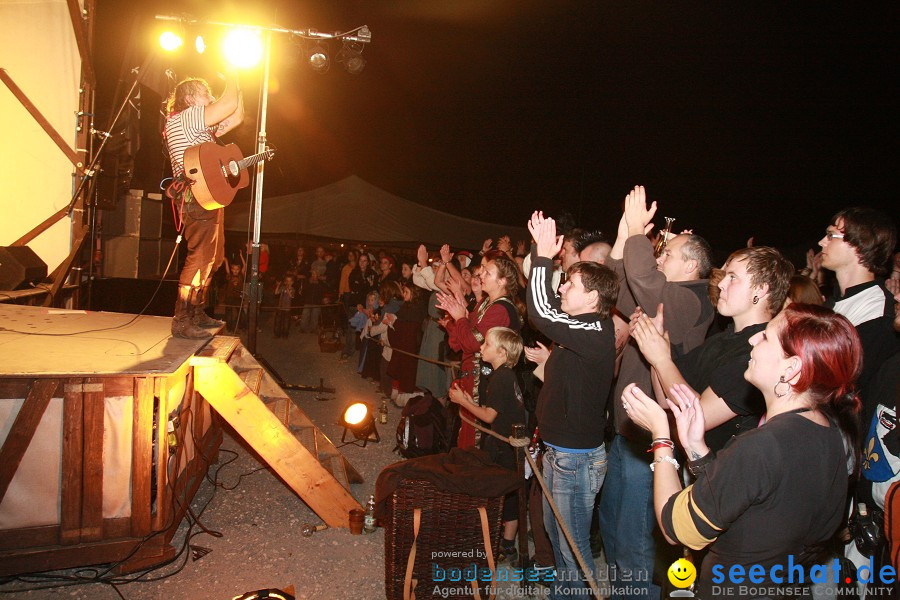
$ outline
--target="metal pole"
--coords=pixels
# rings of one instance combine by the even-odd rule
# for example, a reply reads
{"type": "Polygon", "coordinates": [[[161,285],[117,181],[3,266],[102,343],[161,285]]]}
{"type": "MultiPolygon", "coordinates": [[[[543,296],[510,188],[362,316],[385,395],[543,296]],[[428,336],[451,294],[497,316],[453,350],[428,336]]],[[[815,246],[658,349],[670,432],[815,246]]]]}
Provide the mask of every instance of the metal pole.
{"type": "MultiPolygon", "coordinates": [[[[247,348],[251,354],[255,355],[257,351],[256,344],[257,325],[261,298],[261,291],[259,275],[260,241],[260,234],[262,210],[262,194],[263,190],[265,161],[260,161],[256,166],[254,182],[253,209],[253,228],[251,246],[252,250],[251,267],[248,338],[247,348]]],[[[268,94],[268,87],[271,52],[271,38],[272,32],[268,31],[266,36],[263,81],[261,86],[258,122],[259,128],[256,153],[265,152],[267,143],[266,125],[268,94]]]]}

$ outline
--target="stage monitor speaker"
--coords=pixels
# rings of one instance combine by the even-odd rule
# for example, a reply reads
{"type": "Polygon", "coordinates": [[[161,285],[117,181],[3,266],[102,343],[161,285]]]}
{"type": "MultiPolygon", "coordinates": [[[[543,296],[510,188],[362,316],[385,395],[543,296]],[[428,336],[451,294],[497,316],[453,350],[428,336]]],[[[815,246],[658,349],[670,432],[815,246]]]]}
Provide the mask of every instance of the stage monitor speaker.
{"type": "Polygon", "coordinates": [[[14,290],[41,282],[47,277],[48,271],[47,264],[32,250],[27,246],[7,246],[0,248],[0,290],[14,290]]]}

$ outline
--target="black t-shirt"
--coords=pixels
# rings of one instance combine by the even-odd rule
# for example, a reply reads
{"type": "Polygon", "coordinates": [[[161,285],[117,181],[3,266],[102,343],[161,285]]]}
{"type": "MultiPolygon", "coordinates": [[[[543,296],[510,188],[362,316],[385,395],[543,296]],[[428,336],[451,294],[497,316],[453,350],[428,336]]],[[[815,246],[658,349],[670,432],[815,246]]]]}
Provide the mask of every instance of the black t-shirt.
{"type": "Polygon", "coordinates": [[[706,433],[706,444],[715,451],[721,450],[730,438],[743,432],[756,427],[761,416],[766,411],[762,394],[744,379],[743,375],[747,368],[751,349],[749,339],[758,332],[765,329],[766,322],[745,327],[741,332],[735,333],[733,324],[729,325],[726,330],[707,339],[702,345],[676,360],[675,364],[686,381],[694,390],[701,394],[708,386],[719,397],[723,399],[728,406],[737,416],[706,433]]]}
{"type": "MultiPolygon", "coordinates": [[[[527,416],[515,372],[507,366],[502,366],[490,375],[485,396],[481,398],[482,406],[493,409],[498,413],[491,426],[492,430],[503,436],[507,437],[511,435],[513,424],[526,424],[527,416]]],[[[492,436],[483,435],[483,449],[488,452],[494,462],[512,470],[516,469],[514,450],[508,443],[498,440],[492,436]]]]}
{"type": "MultiPolygon", "coordinates": [[[[780,414],[763,426],[733,440],[715,459],[693,485],[670,498],[663,509],[661,523],[666,534],[696,549],[712,542],[698,578],[699,597],[755,597],[755,594],[738,594],[738,585],[713,596],[712,588],[717,571],[713,567],[720,564],[725,577],[724,586],[729,585],[727,577],[732,565],[742,565],[746,574],[751,565],[758,564],[769,574],[773,565],[784,565],[781,575],[786,574],[789,555],[797,565],[805,560],[804,551],[831,538],[843,518],[848,479],[847,460],[841,433],[837,426],[824,427],[798,414],[780,414]]],[[[760,588],[744,579],[744,584],[752,588],[760,588]]],[[[766,577],[764,585],[773,585],[766,577]]]]}

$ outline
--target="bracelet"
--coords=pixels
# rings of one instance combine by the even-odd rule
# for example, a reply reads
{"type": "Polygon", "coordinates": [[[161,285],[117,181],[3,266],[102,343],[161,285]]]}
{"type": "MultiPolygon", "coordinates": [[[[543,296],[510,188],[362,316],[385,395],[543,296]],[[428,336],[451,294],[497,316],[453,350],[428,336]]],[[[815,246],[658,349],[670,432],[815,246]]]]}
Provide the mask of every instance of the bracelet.
{"type": "Polygon", "coordinates": [[[675,446],[673,440],[666,438],[657,438],[652,441],[650,446],[647,452],[650,453],[657,449],[664,448],[668,448],[674,450],[675,446]]]}
{"type": "Polygon", "coordinates": [[[673,465],[677,471],[680,467],[679,463],[671,456],[662,456],[657,458],[649,465],[651,471],[655,473],[655,467],[657,463],[665,462],[673,465]]]}

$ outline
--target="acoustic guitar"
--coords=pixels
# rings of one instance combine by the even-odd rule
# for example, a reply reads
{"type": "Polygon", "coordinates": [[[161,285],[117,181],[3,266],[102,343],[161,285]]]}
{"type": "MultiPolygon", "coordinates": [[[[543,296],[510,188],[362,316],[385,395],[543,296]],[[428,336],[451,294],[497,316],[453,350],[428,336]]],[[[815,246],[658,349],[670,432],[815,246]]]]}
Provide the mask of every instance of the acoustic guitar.
{"type": "Polygon", "coordinates": [[[274,155],[274,149],[268,148],[263,152],[244,158],[237,144],[220,145],[213,142],[207,142],[185,149],[183,160],[186,178],[191,181],[191,190],[198,203],[207,210],[223,208],[231,203],[238,190],[247,187],[249,183],[249,176],[246,169],[264,160],[270,160],[274,155]]]}

